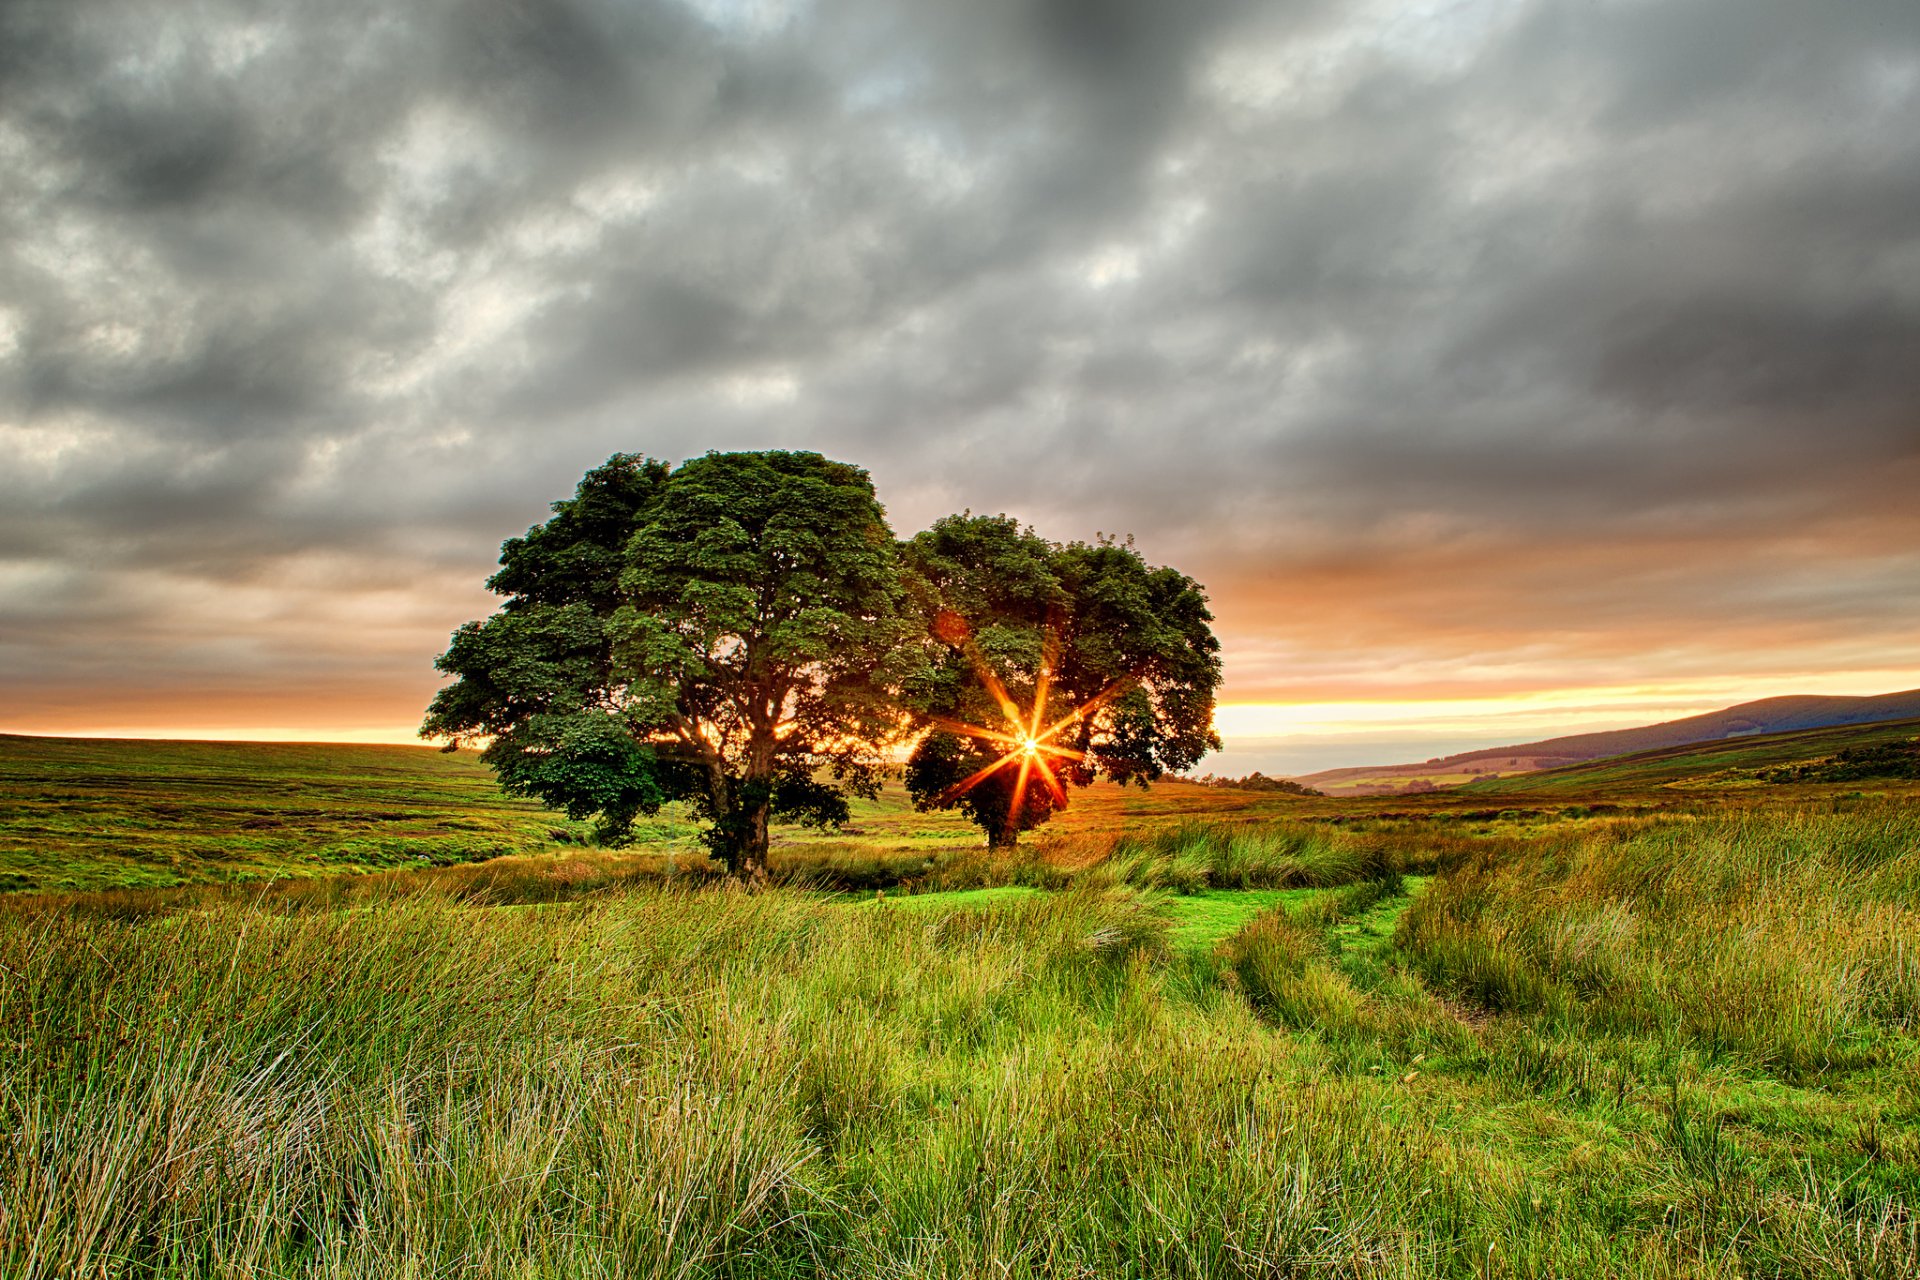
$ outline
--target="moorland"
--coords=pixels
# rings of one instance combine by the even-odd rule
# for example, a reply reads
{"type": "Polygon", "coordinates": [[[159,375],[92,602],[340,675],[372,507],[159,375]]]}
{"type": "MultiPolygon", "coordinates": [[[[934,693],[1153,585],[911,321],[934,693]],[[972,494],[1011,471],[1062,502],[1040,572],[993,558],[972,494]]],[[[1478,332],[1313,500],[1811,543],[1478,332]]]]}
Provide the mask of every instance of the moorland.
{"type": "Polygon", "coordinates": [[[841,830],[776,832],[771,890],[731,888],[705,859],[693,824],[666,812],[624,849],[596,848],[587,828],[499,794],[471,755],[418,749],[0,739],[0,977],[0,1273],[10,1276],[1914,1276],[1920,1263],[1920,782],[1880,767],[1920,730],[1911,723],[1716,743],[1414,796],[1329,799],[1168,782],[1146,791],[1096,784],[1012,854],[990,856],[959,816],[916,812],[893,785],[841,830]]]}

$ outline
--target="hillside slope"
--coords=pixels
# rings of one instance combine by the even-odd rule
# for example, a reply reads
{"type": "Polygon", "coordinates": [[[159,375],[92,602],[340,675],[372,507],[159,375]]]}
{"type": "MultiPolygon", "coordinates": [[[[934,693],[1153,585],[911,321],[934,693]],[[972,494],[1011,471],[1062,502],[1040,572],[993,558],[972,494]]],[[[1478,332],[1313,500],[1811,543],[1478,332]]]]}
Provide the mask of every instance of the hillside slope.
{"type": "Polygon", "coordinates": [[[1366,794],[1403,790],[1422,781],[1434,786],[1462,785],[1487,774],[1531,773],[1611,757],[1700,743],[1811,729],[1874,723],[1920,717],[1920,689],[1864,697],[1791,695],[1755,701],[1704,714],[1635,728],[1571,735],[1456,754],[1421,763],[1329,770],[1296,779],[1307,785],[1335,794],[1366,794]]]}
{"type": "MultiPolygon", "coordinates": [[[[1767,771],[1831,757],[1840,752],[1912,741],[1920,736],[1920,717],[1892,721],[1795,730],[1659,748],[1513,777],[1479,781],[1459,789],[1462,795],[1517,795],[1567,797],[1603,797],[1645,793],[1653,787],[1692,790],[1768,789],[1802,784],[1769,781],[1767,771]]],[[[1873,789],[1920,790],[1912,781],[1873,782],[1873,789]]],[[[1854,782],[1838,784],[1853,789],[1866,784],[1854,782]]]]}

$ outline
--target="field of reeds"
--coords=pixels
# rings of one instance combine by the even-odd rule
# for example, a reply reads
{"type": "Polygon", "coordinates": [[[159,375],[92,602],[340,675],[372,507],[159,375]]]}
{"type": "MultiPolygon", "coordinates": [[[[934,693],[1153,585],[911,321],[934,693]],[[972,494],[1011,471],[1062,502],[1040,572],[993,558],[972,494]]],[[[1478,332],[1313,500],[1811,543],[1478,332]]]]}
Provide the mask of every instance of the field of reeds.
{"type": "Polygon", "coordinates": [[[783,850],[782,886],[748,895],[668,852],[583,850],[302,882],[10,897],[0,909],[0,1275],[121,1276],[1148,1276],[1913,1277],[1920,1264],[1920,817],[1900,800],[1834,800],[1793,810],[1360,817],[1336,823],[1242,813],[1064,835],[1003,862],[957,847],[877,849],[854,838],[783,850]]]}

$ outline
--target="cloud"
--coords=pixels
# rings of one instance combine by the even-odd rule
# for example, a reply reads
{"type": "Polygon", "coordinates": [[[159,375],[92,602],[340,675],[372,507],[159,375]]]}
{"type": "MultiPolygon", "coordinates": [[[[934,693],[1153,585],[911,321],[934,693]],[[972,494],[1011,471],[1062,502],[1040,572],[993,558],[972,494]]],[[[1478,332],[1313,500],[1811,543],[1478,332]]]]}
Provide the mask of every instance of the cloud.
{"type": "Polygon", "coordinates": [[[0,700],[49,697],[70,708],[159,687],[197,698],[357,670],[410,721],[446,631],[474,611],[495,548],[616,448],[679,458],[710,448],[808,446],[870,466],[902,532],[956,508],[1014,511],[1058,538],[1119,531],[1210,584],[1228,641],[1230,689],[1250,698],[1364,688],[1579,683],[1625,661],[1671,670],[1892,668],[1909,648],[1920,581],[1910,503],[1920,459],[1920,11],[1894,0],[1814,12],[1785,0],[1163,3],[1146,0],[996,0],[964,5],[837,0],[441,0],[410,6],[15,0],[0,20],[0,700]]]}

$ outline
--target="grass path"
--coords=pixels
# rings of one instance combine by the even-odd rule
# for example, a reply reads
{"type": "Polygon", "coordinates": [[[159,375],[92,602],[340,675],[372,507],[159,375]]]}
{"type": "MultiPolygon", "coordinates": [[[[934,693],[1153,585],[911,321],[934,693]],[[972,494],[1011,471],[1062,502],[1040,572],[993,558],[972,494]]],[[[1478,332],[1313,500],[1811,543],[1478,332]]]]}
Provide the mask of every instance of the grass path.
{"type": "MultiPolygon", "coordinates": [[[[1163,905],[1173,924],[1169,940],[1181,951],[1204,951],[1233,934],[1261,912],[1276,906],[1295,907],[1328,890],[1313,888],[1292,889],[1228,890],[1169,896],[1163,905]]],[[[1004,886],[856,899],[861,904],[880,907],[896,907],[917,912],[976,909],[1007,904],[1039,896],[1044,890],[1023,886],[1004,886]]]]}
{"type": "Polygon", "coordinates": [[[1432,876],[1403,876],[1402,881],[1403,891],[1400,895],[1383,900],[1359,915],[1345,919],[1334,925],[1330,933],[1341,955],[1375,957],[1390,947],[1399,919],[1431,880],[1432,876]]]}
{"type": "Polygon", "coordinates": [[[1261,889],[1234,891],[1210,891],[1172,897],[1167,904],[1168,913],[1174,922],[1170,934],[1171,943],[1180,951],[1204,952],[1237,932],[1262,912],[1275,907],[1295,908],[1329,891],[1321,888],[1261,889]]]}
{"type": "MultiPolygon", "coordinates": [[[[1240,930],[1261,913],[1277,907],[1292,910],[1335,890],[1324,888],[1217,890],[1169,896],[1163,906],[1173,924],[1168,937],[1177,951],[1195,953],[1208,951],[1240,930]]],[[[1341,920],[1328,931],[1340,953],[1370,959],[1389,947],[1397,921],[1431,877],[1405,876],[1403,894],[1381,901],[1359,915],[1341,920]]],[[[1045,891],[1025,886],[993,887],[858,899],[866,905],[922,911],[979,909],[1029,899],[1045,891]]]]}

